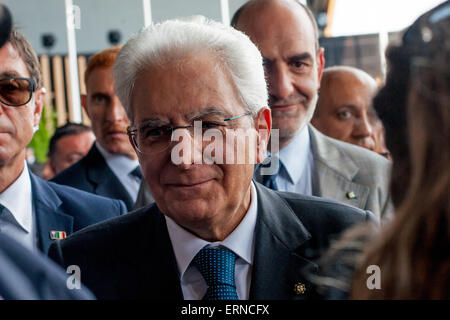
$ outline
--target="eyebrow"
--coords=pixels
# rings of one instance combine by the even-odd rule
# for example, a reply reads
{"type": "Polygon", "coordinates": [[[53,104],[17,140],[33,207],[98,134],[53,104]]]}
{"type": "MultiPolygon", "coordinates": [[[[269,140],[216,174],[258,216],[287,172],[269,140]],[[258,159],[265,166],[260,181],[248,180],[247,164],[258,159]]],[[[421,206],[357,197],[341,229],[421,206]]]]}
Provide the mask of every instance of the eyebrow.
{"type": "Polygon", "coordinates": [[[360,110],[361,109],[357,106],[353,104],[341,104],[343,105],[338,105],[338,108],[337,106],[336,111],[338,111],[343,108],[351,109],[351,110],[355,112],[359,112],[360,110]]]}
{"type": "Polygon", "coordinates": [[[164,123],[161,119],[157,118],[150,118],[141,122],[137,127],[138,131],[139,130],[146,127],[150,127],[159,126],[164,123]]]}
{"type": "MultiPolygon", "coordinates": [[[[287,57],[287,61],[297,60],[306,61],[304,60],[313,61],[313,56],[308,52],[305,52],[297,54],[287,57]]],[[[270,63],[274,61],[274,59],[266,58],[268,57],[263,57],[263,64],[265,64],[270,63]]]]}
{"type": "MultiPolygon", "coordinates": [[[[18,72],[12,71],[5,71],[0,74],[0,78],[4,78],[17,77],[23,77],[17,73],[18,72]]],[[[28,77],[24,77],[22,78],[26,78],[28,77]]]]}
{"type": "Polygon", "coordinates": [[[297,60],[308,60],[313,61],[313,59],[312,55],[308,52],[306,52],[298,54],[288,57],[288,61],[297,60]]]}
{"type": "Polygon", "coordinates": [[[190,123],[194,120],[202,118],[208,116],[216,115],[221,116],[225,118],[229,117],[229,113],[226,112],[220,108],[213,106],[211,106],[204,109],[197,113],[192,113],[188,114],[186,118],[190,123]]]}
{"type": "MultiPolygon", "coordinates": [[[[185,118],[187,122],[192,122],[196,120],[207,116],[216,115],[222,116],[225,118],[229,117],[229,113],[228,113],[218,107],[212,106],[204,109],[199,112],[191,112],[187,114],[184,118],[185,118]]],[[[147,127],[151,126],[152,127],[164,125],[168,125],[168,122],[155,117],[146,119],[140,123],[137,127],[138,130],[147,127]]]]}

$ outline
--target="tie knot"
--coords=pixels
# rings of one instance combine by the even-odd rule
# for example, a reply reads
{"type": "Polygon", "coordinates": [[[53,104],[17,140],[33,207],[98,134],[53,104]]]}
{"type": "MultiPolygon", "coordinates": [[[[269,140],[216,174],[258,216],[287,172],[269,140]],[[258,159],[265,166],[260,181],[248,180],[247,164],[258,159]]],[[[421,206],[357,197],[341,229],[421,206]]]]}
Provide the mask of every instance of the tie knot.
{"type": "Polygon", "coordinates": [[[262,176],[262,183],[267,187],[274,190],[278,190],[278,186],[276,182],[276,179],[281,170],[283,165],[280,158],[275,155],[272,155],[264,161],[260,168],[260,173],[262,176]]]}
{"type": "Polygon", "coordinates": [[[208,286],[208,290],[204,298],[205,299],[238,299],[236,291],[234,275],[236,256],[234,253],[226,248],[221,247],[216,248],[210,247],[205,247],[199,251],[193,260],[193,264],[198,268],[208,286]]]}
{"type": "Polygon", "coordinates": [[[143,178],[142,173],[140,166],[136,166],[130,173],[130,175],[131,175],[140,179],[142,179],[143,178]]]}

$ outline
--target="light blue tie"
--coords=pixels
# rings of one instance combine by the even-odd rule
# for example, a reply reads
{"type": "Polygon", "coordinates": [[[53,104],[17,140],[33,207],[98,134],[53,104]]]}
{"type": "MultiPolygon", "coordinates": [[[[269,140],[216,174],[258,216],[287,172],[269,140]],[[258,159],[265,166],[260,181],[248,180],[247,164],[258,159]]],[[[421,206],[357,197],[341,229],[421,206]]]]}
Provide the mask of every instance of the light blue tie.
{"type": "Polygon", "coordinates": [[[239,300],[236,290],[236,287],[234,277],[234,272],[236,257],[234,253],[226,248],[220,247],[212,248],[214,247],[205,247],[199,251],[193,260],[194,265],[196,266],[202,275],[208,286],[208,288],[203,300],[239,300]]]}
{"type": "Polygon", "coordinates": [[[137,177],[138,179],[142,179],[143,177],[142,172],[140,166],[137,166],[129,173],[133,176],[137,177]]]}
{"type": "MultiPolygon", "coordinates": [[[[277,159],[274,161],[279,161],[278,171],[276,172],[272,175],[264,175],[262,180],[262,184],[269,188],[273,190],[279,190],[277,183],[276,184],[276,179],[280,172],[283,165],[280,159],[275,157],[272,159],[277,159]]],[[[261,166],[262,167],[268,167],[272,164],[271,163],[270,161],[269,163],[261,166]]]]}

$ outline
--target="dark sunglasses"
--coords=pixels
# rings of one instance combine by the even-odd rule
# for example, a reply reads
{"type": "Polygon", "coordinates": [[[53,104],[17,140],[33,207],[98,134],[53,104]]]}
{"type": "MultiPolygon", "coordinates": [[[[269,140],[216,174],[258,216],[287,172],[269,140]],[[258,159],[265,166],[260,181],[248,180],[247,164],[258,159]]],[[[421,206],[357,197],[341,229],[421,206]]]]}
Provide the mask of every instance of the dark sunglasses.
{"type": "Polygon", "coordinates": [[[36,82],[33,78],[10,77],[6,78],[0,79],[0,102],[6,105],[11,106],[21,106],[27,104],[31,99],[34,92],[36,88],[36,82]]]}

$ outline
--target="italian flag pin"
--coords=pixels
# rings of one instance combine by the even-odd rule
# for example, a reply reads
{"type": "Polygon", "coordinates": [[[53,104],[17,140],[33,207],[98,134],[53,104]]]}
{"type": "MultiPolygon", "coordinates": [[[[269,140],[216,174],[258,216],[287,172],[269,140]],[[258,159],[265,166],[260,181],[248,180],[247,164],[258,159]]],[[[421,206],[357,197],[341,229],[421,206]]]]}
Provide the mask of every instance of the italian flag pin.
{"type": "Polygon", "coordinates": [[[51,240],[60,240],[66,238],[66,236],[67,236],[65,231],[50,231],[50,236],[51,240]]]}

